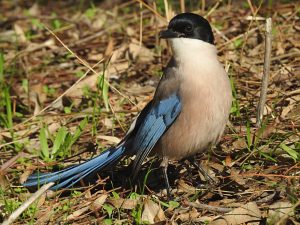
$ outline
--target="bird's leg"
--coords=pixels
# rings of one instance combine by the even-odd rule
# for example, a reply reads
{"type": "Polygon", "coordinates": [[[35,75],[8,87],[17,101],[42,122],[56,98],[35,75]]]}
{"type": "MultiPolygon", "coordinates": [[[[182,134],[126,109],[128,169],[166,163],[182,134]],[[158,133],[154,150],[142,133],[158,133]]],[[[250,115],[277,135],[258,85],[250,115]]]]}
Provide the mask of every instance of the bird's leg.
{"type": "Polygon", "coordinates": [[[170,199],[170,192],[171,188],[170,186],[168,177],[167,172],[168,164],[169,162],[167,157],[163,157],[163,159],[160,165],[162,169],[163,174],[165,181],[167,192],[167,198],[170,199]]]}

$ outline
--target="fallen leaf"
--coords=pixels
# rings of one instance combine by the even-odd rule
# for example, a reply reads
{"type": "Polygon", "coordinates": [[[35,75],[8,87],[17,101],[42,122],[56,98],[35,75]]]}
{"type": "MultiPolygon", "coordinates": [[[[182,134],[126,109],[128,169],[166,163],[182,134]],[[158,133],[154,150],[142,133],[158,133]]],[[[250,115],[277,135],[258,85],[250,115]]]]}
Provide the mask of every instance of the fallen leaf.
{"type": "Polygon", "coordinates": [[[192,208],[192,209],[185,213],[181,213],[183,214],[178,215],[177,219],[178,219],[182,222],[193,221],[198,217],[200,217],[200,213],[194,208],[192,208]]]}
{"type": "Polygon", "coordinates": [[[180,179],[178,182],[178,190],[185,192],[185,193],[194,194],[196,193],[196,188],[185,183],[184,181],[180,179]]]}
{"type": "Polygon", "coordinates": [[[241,185],[245,185],[246,182],[244,178],[240,175],[240,171],[234,168],[231,168],[230,171],[231,171],[230,178],[236,182],[241,185]]]}
{"type": "Polygon", "coordinates": [[[14,29],[17,36],[19,42],[20,41],[22,43],[26,43],[27,41],[25,34],[22,28],[22,27],[17,24],[14,24],[14,29]]]}
{"type": "Polygon", "coordinates": [[[106,200],[108,196],[107,194],[103,194],[101,195],[95,200],[92,203],[90,207],[92,210],[97,211],[102,207],[106,200]]]}
{"type": "Polygon", "coordinates": [[[82,208],[73,212],[73,213],[68,216],[67,217],[66,219],[67,221],[76,219],[77,218],[87,211],[89,210],[90,206],[86,206],[82,208]]]}
{"type": "Polygon", "coordinates": [[[27,170],[25,170],[21,175],[19,179],[20,183],[23,184],[28,178],[32,172],[33,171],[27,170]]]}
{"type": "Polygon", "coordinates": [[[286,218],[287,220],[289,216],[293,216],[294,214],[293,210],[293,205],[289,202],[276,202],[271,205],[270,204],[268,216],[267,222],[268,220],[268,224],[274,224],[280,219],[285,216],[287,216],[286,218]]]}
{"type": "Polygon", "coordinates": [[[254,202],[250,202],[246,204],[245,205],[235,209],[228,213],[223,216],[219,216],[213,220],[210,224],[211,225],[229,225],[227,224],[234,225],[243,224],[247,223],[247,225],[259,225],[260,223],[261,217],[261,213],[256,203],[254,202]]]}
{"type": "Polygon", "coordinates": [[[247,144],[245,140],[241,138],[238,139],[232,143],[232,145],[234,148],[235,149],[243,149],[247,147],[247,144]]]}
{"type": "Polygon", "coordinates": [[[92,24],[91,26],[96,30],[100,30],[102,28],[106,21],[107,17],[105,13],[100,13],[102,14],[99,14],[96,16],[95,17],[93,21],[92,20],[92,24]]]}
{"type": "Polygon", "coordinates": [[[138,202],[138,200],[134,199],[129,199],[117,198],[119,199],[113,198],[114,199],[110,198],[112,199],[108,199],[108,202],[114,206],[114,207],[118,208],[127,209],[131,209],[135,208],[138,202]]]}
{"type": "Polygon", "coordinates": [[[0,186],[2,190],[6,190],[10,185],[9,181],[7,180],[6,176],[1,173],[0,174],[0,186]]]}
{"type": "Polygon", "coordinates": [[[110,38],[105,51],[104,55],[106,56],[110,56],[112,54],[114,46],[114,39],[110,38]]]}
{"type": "Polygon", "coordinates": [[[40,15],[40,11],[39,6],[37,3],[34,3],[28,10],[28,14],[32,16],[36,16],[40,15]]]}
{"type": "Polygon", "coordinates": [[[232,165],[232,160],[230,156],[231,155],[227,155],[225,161],[225,165],[229,167],[233,166],[232,165]]]}
{"type": "Polygon", "coordinates": [[[134,60],[137,60],[141,62],[150,62],[154,59],[154,55],[152,51],[144,46],[139,44],[139,43],[137,40],[133,39],[133,40],[129,45],[129,52],[131,56],[134,60]]]}
{"type": "Polygon", "coordinates": [[[35,91],[31,91],[29,97],[30,95],[30,102],[31,100],[34,104],[34,112],[33,114],[34,116],[38,114],[41,110],[42,109],[38,93],[35,92],[35,91]]]}
{"type": "Polygon", "coordinates": [[[160,206],[156,203],[149,199],[146,199],[144,203],[144,209],[142,215],[142,220],[143,222],[147,222],[151,224],[158,222],[163,221],[165,220],[165,216],[163,211],[160,206]]]}
{"type": "Polygon", "coordinates": [[[97,138],[100,139],[108,141],[112,143],[117,144],[122,140],[118,138],[113,136],[99,135],[97,135],[97,138]]]}

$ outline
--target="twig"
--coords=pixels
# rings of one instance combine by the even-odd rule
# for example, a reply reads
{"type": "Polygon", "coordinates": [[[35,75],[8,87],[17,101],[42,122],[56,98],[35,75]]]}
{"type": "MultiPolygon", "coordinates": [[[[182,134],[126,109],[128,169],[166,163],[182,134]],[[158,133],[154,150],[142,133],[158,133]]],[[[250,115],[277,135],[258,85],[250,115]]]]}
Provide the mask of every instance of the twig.
{"type": "Polygon", "coordinates": [[[0,170],[0,175],[1,173],[4,174],[6,169],[15,164],[18,159],[25,156],[26,154],[23,152],[19,152],[18,154],[3,164],[1,165],[0,170]]]}
{"type": "Polygon", "coordinates": [[[139,47],[143,46],[142,45],[143,31],[143,13],[142,6],[143,6],[141,2],[140,5],[140,25],[139,40],[139,47]]]}
{"type": "Polygon", "coordinates": [[[225,46],[231,43],[240,38],[243,38],[245,35],[245,38],[247,34],[248,36],[254,33],[264,25],[262,23],[262,25],[255,27],[245,33],[240,34],[237,36],[224,43],[223,43],[218,46],[217,45],[218,51],[219,52],[221,52],[225,46]]]}
{"type": "Polygon", "coordinates": [[[119,26],[118,24],[114,24],[114,25],[108,27],[107,29],[98,31],[99,32],[94,33],[91,35],[85,38],[83,38],[74,43],[69,45],[71,47],[73,47],[77,45],[77,46],[87,42],[93,41],[92,40],[97,38],[101,36],[107,32],[113,29],[115,29],[119,26]]]}
{"type": "Polygon", "coordinates": [[[165,12],[167,21],[170,21],[169,9],[168,5],[168,1],[166,0],[164,0],[165,12]]]}
{"type": "Polygon", "coordinates": [[[270,202],[272,199],[273,201],[273,199],[277,193],[275,190],[272,194],[268,195],[267,196],[260,199],[256,201],[255,202],[259,204],[266,203],[270,202]]]}
{"type": "Polygon", "coordinates": [[[257,110],[257,115],[256,117],[257,121],[256,126],[261,128],[261,124],[263,117],[264,108],[266,100],[268,84],[270,68],[271,54],[271,50],[272,36],[271,31],[272,33],[272,19],[267,17],[266,22],[265,48],[264,65],[263,71],[262,86],[260,95],[259,104],[257,110]]]}
{"type": "MultiPolygon", "coordinates": [[[[280,55],[273,57],[271,57],[271,61],[279,60],[291,57],[295,57],[300,55],[300,52],[294,51],[296,52],[292,52],[280,55]]],[[[265,61],[263,60],[259,61],[257,61],[252,63],[251,61],[250,64],[257,65],[257,64],[261,64],[265,61]]]]}
{"type": "Polygon", "coordinates": [[[180,4],[181,12],[184,13],[185,11],[185,1],[184,0],[180,0],[180,4]]]}
{"type": "Polygon", "coordinates": [[[165,22],[167,22],[166,18],[165,18],[161,15],[155,10],[146,3],[144,1],[140,0],[134,0],[142,4],[149,10],[152,12],[161,19],[165,22]]]}
{"type": "Polygon", "coordinates": [[[220,2],[223,0],[220,0],[217,2],[216,3],[210,10],[205,16],[204,14],[204,18],[206,18],[214,12],[220,4],[220,2]]]}
{"type": "Polygon", "coordinates": [[[14,222],[29,206],[36,200],[45,192],[51,187],[54,185],[54,182],[50,182],[50,183],[44,185],[36,192],[27,200],[18,208],[10,215],[8,219],[3,222],[2,225],[8,225],[14,222]]]}
{"type": "Polygon", "coordinates": [[[188,205],[199,209],[204,209],[212,212],[216,212],[227,213],[233,210],[230,208],[226,208],[214,206],[198,203],[192,202],[187,202],[188,205]]]}

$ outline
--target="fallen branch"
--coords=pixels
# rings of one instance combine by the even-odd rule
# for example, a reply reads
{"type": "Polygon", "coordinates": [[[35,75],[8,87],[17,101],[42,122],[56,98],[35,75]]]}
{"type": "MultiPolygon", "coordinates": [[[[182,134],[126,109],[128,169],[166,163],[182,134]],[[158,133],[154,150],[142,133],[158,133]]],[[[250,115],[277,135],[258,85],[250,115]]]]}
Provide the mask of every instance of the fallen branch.
{"type": "Polygon", "coordinates": [[[263,71],[262,86],[260,95],[259,104],[257,109],[257,113],[256,120],[257,118],[256,125],[257,127],[261,127],[261,124],[263,117],[264,108],[266,100],[268,86],[269,74],[270,70],[271,52],[271,43],[272,33],[271,35],[272,29],[272,19],[267,17],[266,22],[266,28],[265,47],[264,66],[263,71]]]}
{"type": "Polygon", "coordinates": [[[51,187],[54,185],[54,182],[50,182],[50,183],[44,185],[28,199],[18,208],[10,215],[8,219],[3,222],[2,225],[8,225],[14,222],[29,206],[36,200],[45,192],[51,187]]]}

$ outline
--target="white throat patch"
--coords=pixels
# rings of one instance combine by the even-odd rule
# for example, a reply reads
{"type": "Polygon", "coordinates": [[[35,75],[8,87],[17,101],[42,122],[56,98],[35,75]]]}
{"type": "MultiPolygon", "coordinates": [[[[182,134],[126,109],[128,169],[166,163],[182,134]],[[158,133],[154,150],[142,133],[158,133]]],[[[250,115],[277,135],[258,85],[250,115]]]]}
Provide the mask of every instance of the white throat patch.
{"type": "Polygon", "coordinates": [[[217,52],[215,46],[206,42],[197,39],[181,38],[172,38],[170,40],[174,56],[176,60],[176,61],[183,62],[193,61],[193,59],[197,59],[206,60],[205,59],[214,61],[217,60],[217,52]]]}

